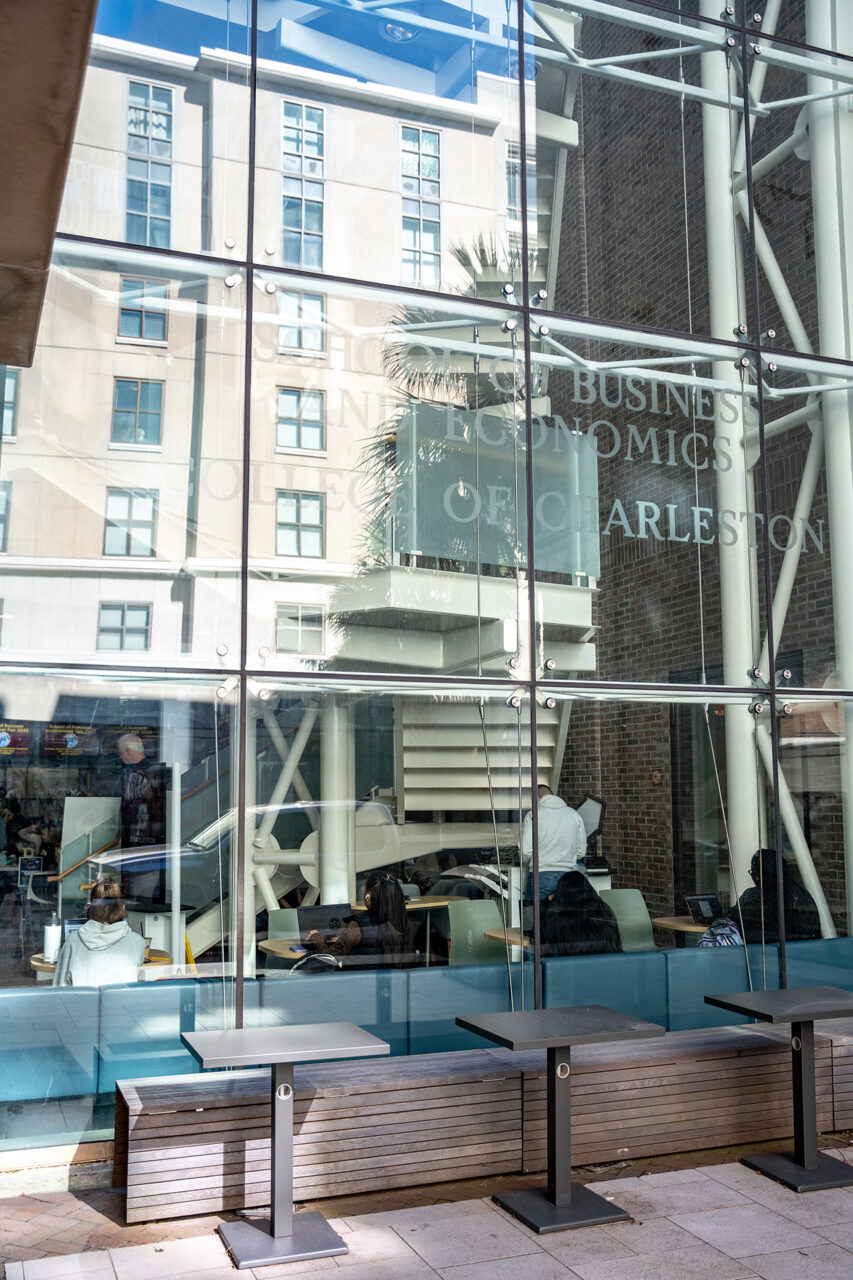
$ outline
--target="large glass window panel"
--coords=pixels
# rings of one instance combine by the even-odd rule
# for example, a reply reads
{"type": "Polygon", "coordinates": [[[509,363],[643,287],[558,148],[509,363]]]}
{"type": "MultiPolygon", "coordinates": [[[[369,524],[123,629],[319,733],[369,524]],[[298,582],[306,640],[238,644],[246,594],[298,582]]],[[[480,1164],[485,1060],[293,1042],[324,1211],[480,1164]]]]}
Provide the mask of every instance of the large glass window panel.
{"type": "MultiPolygon", "coordinates": [[[[4,1037],[0,1077],[0,1150],[111,1139],[117,1079],[198,1071],[198,1066],[181,1043],[181,1032],[235,1025],[233,879],[236,872],[237,708],[232,690],[215,679],[153,679],[145,673],[105,671],[82,676],[5,666],[0,703],[0,1003],[4,1037]],[[59,918],[58,956],[44,955],[45,928],[55,910],[59,918]]],[[[145,625],[140,607],[112,602],[101,606],[100,627],[128,640],[145,625]]],[[[259,1017],[259,995],[250,982],[243,993],[247,1023],[259,1017]]]]}
{"type": "MultiPolygon", "coordinates": [[[[550,305],[561,311],[637,325],[730,338],[740,324],[751,324],[749,234],[731,190],[731,179],[745,172],[740,37],[725,28],[644,6],[613,6],[591,3],[555,8],[535,4],[526,27],[527,94],[536,110],[527,110],[526,162],[527,220],[522,226],[521,154],[506,154],[507,221],[527,245],[531,293],[544,290],[550,305]]],[[[719,21],[722,6],[711,5],[706,13],[719,21]]]]}
{"type": "Polygon", "coordinates": [[[755,356],[741,348],[659,336],[639,338],[628,331],[543,316],[532,323],[532,434],[537,642],[537,667],[572,678],[747,685],[751,668],[758,665],[759,627],[764,608],[762,579],[757,568],[764,523],[758,461],[755,356]]]}
{"type": "Polygon", "coordinates": [[[522,287],[521,241],[505,217],[505,159],[508,146],[518,147],[519,90],[516,12],[490,0],[475,0],[474,9],[451,5],[435,12],[412,13],[406,22],[391,21],[385,11],[342,11],[336,3],[324,3],[302,12],[282,0],[275,0],[260,11],[259,50],[264,63],[257,90],[257,165],[255,178],[256,258],[265,265],[321,270],[335,276],[494,298],[508,281],[522,287]]]}
{"type": "Polygon", "coordinates": [[[530,784],[531,756],[527,701],[487,688],[442,690],[405,683],[391,689],[345,681],[328,686],[253,680],[246,757],[256,764],[247,777],[246,966],[262,975],[262,1005],[301,1022],[324,1020],[337,1010],[388,1039],[395,1054],[469,1047],[472,1042],[455,1027],[455,1015],[468,1010],[531,1007],[532,955],[520,948],[522,870],[519,863],[520,811],[530,784]]]}
{"type": "MultiPolygon", "coordinates": [[[[704,997],[733,983],[738,990],[779,987],[778,914],[764,855],[753,881],[756,851],[775,847],[775,808],[758,732],[769,735],[749,698],[728,695],[713,703],[700,696],[647,699],[632,695],[606,696],[591,690],[570,694],[556,689],[539,691],[547,718],[537,730],[540,781],[552,790],[537,801],[544,1000],[549,1007],[569,1002],[572,982],[580,979],[577,955],[614,952],[606,1001],[627,1012],[665,1022],[669,1030],[729,1023],[704,1005],[704,997]],[[582,873],[556,887],[548,864],[556,864],[561,875],[569,862],[555,838],[569,822],[561,803],[575,809],[584,826],[575,854],[585,850],[582,873]],[[619,982],[620,965],[632,973],[632,984],[619,982]],[[618,945],[613,943],[612,916],[616,918],[618,945]],[[546,743],[560,744],[549,759],[546,743]]],[[[821,889],[808,866],[783,845],[787,876],[798,901],[791,931],[800,939],[827,937],[831,927],[821,889]]],[[[594,968],[585,975],[589,1001],[598,1000],[594,968]]],[[[603,965],[597,982],[608,982],[603,965]]]]}
{"type": "Polygon", "coordinates": [[[99,6],[59,223],[60,231],[158,248],[228,256],[234,248],[245,253],[248,179],[250,8],[247,0],[215,0],[201,8],[189,0],[158,6],[155,21],[145,6],[102,0],[99,6]]]}
{"type": "MultiPolygon", "coordinates": [[[[853,96],[853,38],[846,9],[843,18],[830,26],[846,57],[797,48],[761,36],[760,53],[752,55],[752,81],[755,85],[752,139],[752,190],[742,185],[737,200],[755,221],[762,340],[766,346],[853,360],[845,295],[850,283],[846,265],[850,229],[845,207],[853,143],[853,119],[849,109],[853,96]]],[[[841,13],[833,3],[809,6],[811,15],[841,13]]]]}
{"type": "Polygon", "coordinates": [[[776,353],[763,355],[763,412],[768,484],[772,514],[768,522],[775,658],[771,663],[768,635],[763,631],[760,663],[767,677],[772,667],[779,683],[822,688],[853,688],[853,652],[846,612],[853,550],[849,521],[853,503],[853,468],[850,461],[850,389],[853,384],[853,366],[776,353]]]}
{"type": "MultiPolygon", "coordinates": [[[[219,666],[238,649],[239,609],[245,289],[242,276],[223,267],[212,273],[178,257],[117,250],[96,252],[85,245],[59,241],[48,287],[36,353],[15,418],[16,440],[0,456],[0,481],[14,492],[14,510],[8,524],[3,647],[7,659],[97,661],[100,605],[114,603],[151,609],[149,660],[156,666],[219,666]],[[130,342],[120,329],[127,314],[134,315],[144,338],[130,342]],[[143,333],[150,317],[159,320],[157,344],[148,346],[143,333]],[[45,599],[62,625],[45,626],[45,599]]],[[[126,644],[118,647],[116,662],[129,661],[126,644]]]]}
{"type": "MultiPolygon", "coordinates": [[[[853,703],[849,698],[833,697],[829,685],[824,694],[781,693],[776,702],[779,743],[779,804],[783,830],[783,847],[786,863],[794,865],[821,907],[822,943],[795,942],[788,948],[788,973],[790,986],[812,985],[818,981],[849,988],[849,978],[844,972],[845,938],[849,936],[853,903],[853,867],[851,863],[850,754],[847,748],[853,728],[853,703]]],[[[797,926],[802,916],[786,882],[786,930],[799,940],[808,936],[797,926]]],[[[767,729],[762,730],[762,755],[770,768],[770,743],[767,729]]]]}
{"type": "Polygon", "coordinates": [[[304,278],[269,273],[256,295],[252,403],[253,480],[251,487],[249,566],[249,664],[286,667],[510,676],[528,670],[523,346],[513,311],[471,303],[427,306],[414,297],[359,288],[326,290],[322,296],[322,331],[312,318],[304,278]],[[276,620],[280,607],[310,606],[326,615],[325,656],[305,658],[276,644],[276,620]],[[316,328],[323,336],[322,349],[299,345],[298,336],[316,328]],[[316,457],[322,425],[324,453],[316,457]]]}

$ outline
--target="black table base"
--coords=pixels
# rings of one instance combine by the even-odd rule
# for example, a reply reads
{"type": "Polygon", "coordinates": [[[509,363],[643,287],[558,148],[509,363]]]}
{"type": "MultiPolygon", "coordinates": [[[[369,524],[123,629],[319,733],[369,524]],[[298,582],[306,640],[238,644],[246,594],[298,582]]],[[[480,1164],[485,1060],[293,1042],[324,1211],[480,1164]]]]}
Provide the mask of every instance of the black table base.
{"type": "Polygon", "coordinates": [[[492,1198],[495,1202],[534,1231],[541,1234],[573,1228],[630,1220],[630,1214],[619,1206],[605,1199],[581,1184],[572,1181],[570,1202],[563,1204],[555,1204],[548,1198],[547,1189],[528,1189],[498,1194],[492,1198]]]}
{"type": "Polygon", "coordinates": [[[853,1167],[821,1152],[816,1153],[814,1168],[805,1167],[795,1159],[795,1152],[760,1154],[741,1158],[742,1164],[779,1182],[798,1193],[853,1186],[853,1167]]]}
{"type": "Polygon", "coordinates": [[[242,1269],[346,1254],[349,1249],[320,1212],[293,1214],[291,1234],[277,1237],[272,1235],[270,1218],[264,1218],[220,1224],[218,1231],[236,1267],[242,1269]]]}

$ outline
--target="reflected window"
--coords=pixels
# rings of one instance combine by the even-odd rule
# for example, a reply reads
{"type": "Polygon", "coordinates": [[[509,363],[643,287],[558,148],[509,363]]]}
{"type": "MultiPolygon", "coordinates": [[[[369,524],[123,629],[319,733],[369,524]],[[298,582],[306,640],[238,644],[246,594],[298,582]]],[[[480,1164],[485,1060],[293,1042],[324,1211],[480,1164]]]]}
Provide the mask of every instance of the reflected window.
{"type": "Polygon", "coordinates": [[[147,604],[102,603],[100,607],[97,646],[98,650],[112,650],[145,651],[150,648],[150,628],[151,606],[147,604]]]}
{"type": "Polygon", "coordinates": [[[106,523],[104,547],[104,555],[131,556],[152,556],[154,552],[154,542],[157,496],[157,490],[143,490],[108,489],[107,494],[106,523]]]}
{"type": "Polygon", "coordinates": [[[7,539],[8,519],[11,495],[11,482],[0,482],[0,552],[5,552],[7,547],[7,539]]]}
{"type": "Polygon", "coordinates": [[[170,248],[171,226],[171,210],[173,111],[173,93],[171,89],[154,84],[130,80],[129,87],[127,148],[128,152],[126,236],[129,242],[161,248],[170,248]]]}
{"type": "Polygon", "coordinates": [[[161,437],[161,420],[163,393],[163,386],[161,382],[127,379],[115,379],[111,439],[112,443],[135,445],[159,445],[161,437]]]}
{"type": "MultiPolygon", "coordinates": [[[[510,243],[520,251],[523,221],[521,177],[522,171],[520,146],[516,143],[508,143],[507,148],[506,170],[507,190],[507,230],[510,243]]],[[[536,166],[535,153],[531,156],[528,152],[527,173],[527,191],[528,228],[531,236],[535,235],[537,225],[536,202],[536,166]]]]}
{"type": "Polygon", "coordinates": [[[283,179],[283,260],[286,265],[322,269],[324,196],[324,109],[285,100],[283,104],[283,146],[282,157],[283,179]]]}
{"type": "Polygon", "coordinates": [[[2,436],[6,439],[13,439],[16,435],[16,425],[19,382],[19,370],[7,368],[5,372],[3,399],[2,425],[2,436]]]}
{"type": "Polygon", "coordinates": [[[152,342],[164,342],[166,335],[166,310],[167,286],[164,282],[135,278],[121,278],[121,300],[118,336],[152,342]]]}
{"type": "Polygon", "coordinates": [[[324,611],[321,606],[297,604],[278,604],[277,608],[276,627],[276,649],[279,653],[302,654],[322,654],[324,650],[324,611]]]}
{"type": "Polygon", "coordinates": [[[277,448],[320,450],[324,449],[324,397],[322,392],[283,388],[278,388],[277,448]]]}
{"type": "Polygon", "coordinates": [[[440,283],[440,136],[438,131],[403,125],[401,150],[402,228],[402,283],[436,288],[440,283]]]}
{"type": "Polygon", "coordinates": [[[278,293],[280,318],[279,337],[279,346],[286,349],[308,351],[322,351],[324,347],[324,297],[318,294],[285,290],[278,293]]]}
{"type": "Polygon", "coordinates": [[[291,491],[278,491],[277,498],[276,555],[322,558],[324,554],[324,498],[322,494],[291,491]]]}

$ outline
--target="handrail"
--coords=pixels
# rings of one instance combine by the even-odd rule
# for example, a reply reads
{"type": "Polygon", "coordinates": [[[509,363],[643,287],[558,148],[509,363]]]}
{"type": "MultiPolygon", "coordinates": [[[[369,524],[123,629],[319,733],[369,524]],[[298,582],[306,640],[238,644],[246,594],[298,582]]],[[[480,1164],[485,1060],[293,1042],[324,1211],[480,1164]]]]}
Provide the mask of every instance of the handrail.
{"type": "Polygon", "coordinates": [[[62,881],[67,875],[76,870],[102,853],[118,844],[118,838],[117,836],[98,849],[93,851],[64,871],[56,875],[52,875],[47,877],[48,882],[55,882],[62,881]]]}

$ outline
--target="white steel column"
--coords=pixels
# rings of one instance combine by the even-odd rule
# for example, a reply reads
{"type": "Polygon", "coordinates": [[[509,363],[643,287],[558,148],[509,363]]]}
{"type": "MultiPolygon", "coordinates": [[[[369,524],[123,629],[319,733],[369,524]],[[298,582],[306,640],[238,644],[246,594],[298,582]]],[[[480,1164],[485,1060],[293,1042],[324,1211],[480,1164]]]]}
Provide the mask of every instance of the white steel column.
{"type": "Polygon", "coordinates": [[[354,802],[354,796],[348,791],[349,773],[349,757],[348,708],[346,702],[337,695],[328,694],[323,703],[320,756],[321,778],[320,855],[319,878],[321,903],[340,903],[349,901],[349,830],[348,809],[354,802]]]}
{"type": "MultiPolygon", "coordinates": [[[[818,311],[821,354],[853,360],[850,307],[853,296],[853,124],[849,97],[811,102],[809,116],[818,311]]],[[[851,440],[851,398],[848,389],[823,393],[823,417],[836,662],[842,688],[853,687],[853,464],[851,440]]],[[[853,52],[853,7],[848,0],[806,0],[807,42],[849,55],[853,52]]],[[[853,704],[844,704],[845,739],[840,746],[848,931],[853,917],[853,704]]],[[[817,94],[836,86],[823,77],[809,77],[809,92],[817,94]]]]}
{"type": "MultiPolygon", "coordinates": [[[[244,978],[253,978],[256,974],[256,943],[257,921],[256,892],[252,860],[256,797],[257,735],[258,706],[254,699],[250,697],[246,711],[246,728],[245,759],[239,763],[245,771],[246,814],[245,819],[245,855],[243,873],[244,915],[243,963],[244,978]]],[[[232,861],[235,871],[237,860],[235,855],[232,861]]]]}
{"type": "MultiPolygon", "coordinates": [[[[727,109],[706,103],[702,106],[707,258],[711,332],[714,337],[731,340],[744,317],[740,301],[741,276],[735,201],[732,186],[732,123],[727,109]]],[[[760,799],[753,719],[747,706],[726,706],[725,723],[728,828],[734,872],[737,882],[746,879],[752,855],[760,844],[760,799]]],[[[722,650],[725,683],[743,686],[754,663],[752,629],[753,605],[750,549],[746,528],[731,546],[718,543],[720,574],[722,650]]],[[[716,472],[718,509],[743,510],[748,491],[745,440],[746,426],[741,402],[735,423],[723,419],[718,395],[715,434],[730,441],[731,469],[716,472]]],[[[729,71],[725,49],[701,54],[703,87],[725,97],[729,92],[729,71]]],[[[731,359],[714,363],[713,376],[722,381],[733,381],[734,354],[731,359]]],[[[701,0],[701,16],[719,20],[719,0],[701,0]]],[[[734,86],[731,99],[736,103],[740,93],[734,86]]]]}
{"type": "Polygon", "coordinates": [[[182,814],[182,776],[189,766],[191,755],[190,703],[184,701],[166,700],[163,704],[163,737],[171,773],[169,824],[167,837],[169,853],[169,880],[171,913],[170,944],[169,948],[173,965],[184,965],[186,945],[181,909],[182,887],[182,814]]]}

